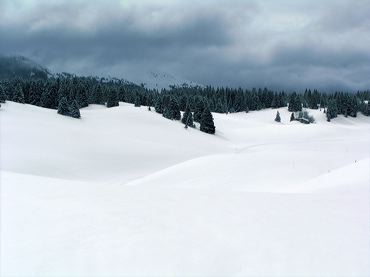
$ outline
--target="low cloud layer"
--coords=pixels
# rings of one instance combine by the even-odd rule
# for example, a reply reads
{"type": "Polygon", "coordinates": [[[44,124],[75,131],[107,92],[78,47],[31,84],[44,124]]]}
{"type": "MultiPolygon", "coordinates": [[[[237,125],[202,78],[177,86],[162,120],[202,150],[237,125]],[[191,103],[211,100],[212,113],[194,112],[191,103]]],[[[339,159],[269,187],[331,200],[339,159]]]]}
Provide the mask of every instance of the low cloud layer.
{"type": "Polygon", "coordinates": [[[1,0],[0,5],[0,55],[23,55],[32,58],[56,72],[65,71],[79,74],[112,76],[140,81],[141,72],[166,72],[202,84],[245,87],[264,86],[281,89],[303,89],[307,87],[323,89],[346,89],[353,90],[370,88],[370,3],[366,1],[335,0],[311,1],[306,0],[292,1],[283,0],[253,1],[202,1],[202,5],[195,1],[135,1],[131,0],[93,1],[82,0],[73,2],[60,0],[45,1],[15,0],[1,0]]]}

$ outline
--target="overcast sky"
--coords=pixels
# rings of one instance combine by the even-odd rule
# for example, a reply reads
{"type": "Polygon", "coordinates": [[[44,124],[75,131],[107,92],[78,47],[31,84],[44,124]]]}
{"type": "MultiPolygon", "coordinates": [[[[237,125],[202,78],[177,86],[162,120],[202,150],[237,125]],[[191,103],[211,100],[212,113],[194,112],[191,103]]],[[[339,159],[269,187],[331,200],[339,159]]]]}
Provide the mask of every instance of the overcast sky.
{"type": "Polygon", "coordinates": [[[262,1],[236,0],[223,1],[211,0],[194,1],[144,0],[78,0],[0,0],[0,55],[23,55],[33,59],[55,72],[63,71],[87,75],[92,74],[139,80],[141,72],[167,72],[185,79],[204,84],[250,87],[259,86],[286,89],[301,89],[307,87],[323,89],[341,88],[354,90],[370,88],[370,0],[266,0],[262,1]]]}

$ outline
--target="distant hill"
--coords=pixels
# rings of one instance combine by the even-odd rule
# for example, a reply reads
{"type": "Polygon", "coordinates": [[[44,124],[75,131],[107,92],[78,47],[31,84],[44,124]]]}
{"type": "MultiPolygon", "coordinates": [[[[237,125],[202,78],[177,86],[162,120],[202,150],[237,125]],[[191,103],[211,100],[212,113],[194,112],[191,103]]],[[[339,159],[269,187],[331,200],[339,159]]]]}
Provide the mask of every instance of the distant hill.
{"type": "Polygon", "coordinates": [[[40,78],[45,79],[49,76],[49,71],[43,67],[31,60],[22,56],[0,56],[0,79],[26,78],[40,78]]]}

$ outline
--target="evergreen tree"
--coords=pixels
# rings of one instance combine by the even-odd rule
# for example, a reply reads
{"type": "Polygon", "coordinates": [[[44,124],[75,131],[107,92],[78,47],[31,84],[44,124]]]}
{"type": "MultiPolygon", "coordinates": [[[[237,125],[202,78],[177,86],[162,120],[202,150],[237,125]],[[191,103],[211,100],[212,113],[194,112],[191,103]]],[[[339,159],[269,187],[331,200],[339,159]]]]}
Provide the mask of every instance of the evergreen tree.
{"type": "Polygon", "coordinates": [[[49,108],[54,108],[54,99],[52,95],[50,90],[46,88],[45,87],[41,96],[40,102],[40,106],[42,107],[49,108]]]}
{"type": "Polygon", "coordinates": [[[197,99],[197,101],[194,108],[194,112],[193,117],[194,115],[194,121],[196,122],[200,122],[202,117],[203,112],[205,108],[205,105],[202,99],[197,99]]]}
{"type": "Polygon", "coordinates": [[[294,121],[295,119],[294,113],[292,113],[290,119],[290,121],[294,121]]]}
{"type": "Polygon", "coordinates": [[[187,107],[183,115],[182,119],[182,123],[185,124],[186,129],[188,127],[186,126],[194,127],[195,127],[195,126],[193,122],[193,117],[192,112],[191,112],[189,107],[187,107]]]}
{"type": "Polygon", "coordinates": [[[140,95],[137,93],[135,97],[134,106],[136,107],[140,107],[141,105],[140,95]]]}
{"type": "Polygon", "coordinates": [[[279,111],[277,111],[275,119],[276,122],[281,122],[280,114],[279,111]]]}
{"type": "Polygon", "coordinates": [[[76,100],[77,100],[79,107],[87,107],[88,105],[88,98],[87,89],[85,85],[81,84],[79,84],[77,90],[76,100]]]}
{"type": "Polygon", "coordinates": [[[1,83],[0,85],[0,103],[5,103],[7,97],[6,96],[5,91],[1,83]]]}
{"type": "Polygon", "coordinates": [[[326,115],[328,120],[329,121],[334,118],[337,117],[338,111],[336,100],[332,99],[330,101],[329,99],[328,106],[326,111],[326,115]]]}
{"type": "Polygon", "coordinates": [[[69,114],[69,107],[66,97],[62,97],[60,101],[59,100],[58,109],[58,114],[64,115],[68,116],[69,114]]]}
{"type": "Polygon", "coordinates": [[[117,91],[114,89],[109,89],[108,92],[107,98],[107,102],[106,106],[109,108],[117,106],[119,106],[118,97],[117,91]]]}
{"type": "Polygon", "coordinates": [[[215,133],[215,127],[212,114],[211,113],[208,108],[207,106],[203,111],[200,124],[200,129],[201,131],[206,133],[213,134],[215,133]]]}
{"type": "Polygon", "coordinates": [[[82,117],[80,115],[79,107],[78,104],[76,100],[74,100],[70,106],[69,109],[69,116],[73,117],[74,118],[78,118],[82,117]]]}
{"type": "Polygon", "coordinates": [[[91,90],[90,98],[89,102],[92,104],[96,104],[103,105],[105,104],[103,92],[102,86],[99,82],[99,85],[98,83],[92,91],[91,90]]]}
{"type": "Polygon", "coordinates": [[[171,119],[172,121],[172,114],[170,108],[167,106],[163,108],[163,115],[162,113],[163,117],[164,117],[168,119],[171,119]]]}
{"type": "Polygon", "coordinates": [[[158,97],[155,102],[155,107],[154,107],[156,112],[161,114],[163,113],[163,109],[162,98],[160,97],[158,97]]]}
{"type": "Polygon", "coordinates": [[[20,103],[23,103],[24,105],[25,101],[23,91],[21,85],[18,83],[15,88],[13,94],[12,101],[20,103]]]}
{"type": "Polygon", "coordinates": [[[290,97],[288,110],[291,112],[297,112],[302,110],[302,104],[300,99],[298,95],[294,92],[293,92],[290,97]]]}
{"type": "Polygon", "coordinates": [[[370,111],[369,104],[364,101],[360,104],[359,109],[363,115],[368,116],[370,115],[370,111]]]}
{"type": "Polygon", "coordinates": [[[181,115],[179,106],[175,98],[173,96],[170,101],[169,109],[170,113],[170,119],[179,120],[181,119],[181,115]]]}

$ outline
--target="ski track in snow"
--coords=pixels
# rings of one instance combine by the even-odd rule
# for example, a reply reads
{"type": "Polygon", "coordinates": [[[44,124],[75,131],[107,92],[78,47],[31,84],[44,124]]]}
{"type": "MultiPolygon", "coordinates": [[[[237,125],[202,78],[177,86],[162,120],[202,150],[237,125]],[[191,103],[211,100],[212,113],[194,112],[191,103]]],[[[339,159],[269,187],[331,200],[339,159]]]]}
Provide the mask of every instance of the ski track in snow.
{"type": "Polygon", "coordinates": [[[269,276],[370,276],[369,208],[370,119],[359,115],[356,119],[339,117],[328,124],[323,113],[317,110],[311,111],[318,123],[309,125],[289,121],[290,113],[285,109],[279,109],[282,120],[281,124],[274,122],[276,110],[231,114],[214,114],[217,134],[212,136],[190,128],[185,130],[181,123],[165,119],[155,112],[123,103],[119,107],[108,109],[93,105],[81,110],[82,120],[77,120],[57,115],[55,111],[9,102],[0,108],[1,221],[0,270],[1,276],[269,276]]]}

